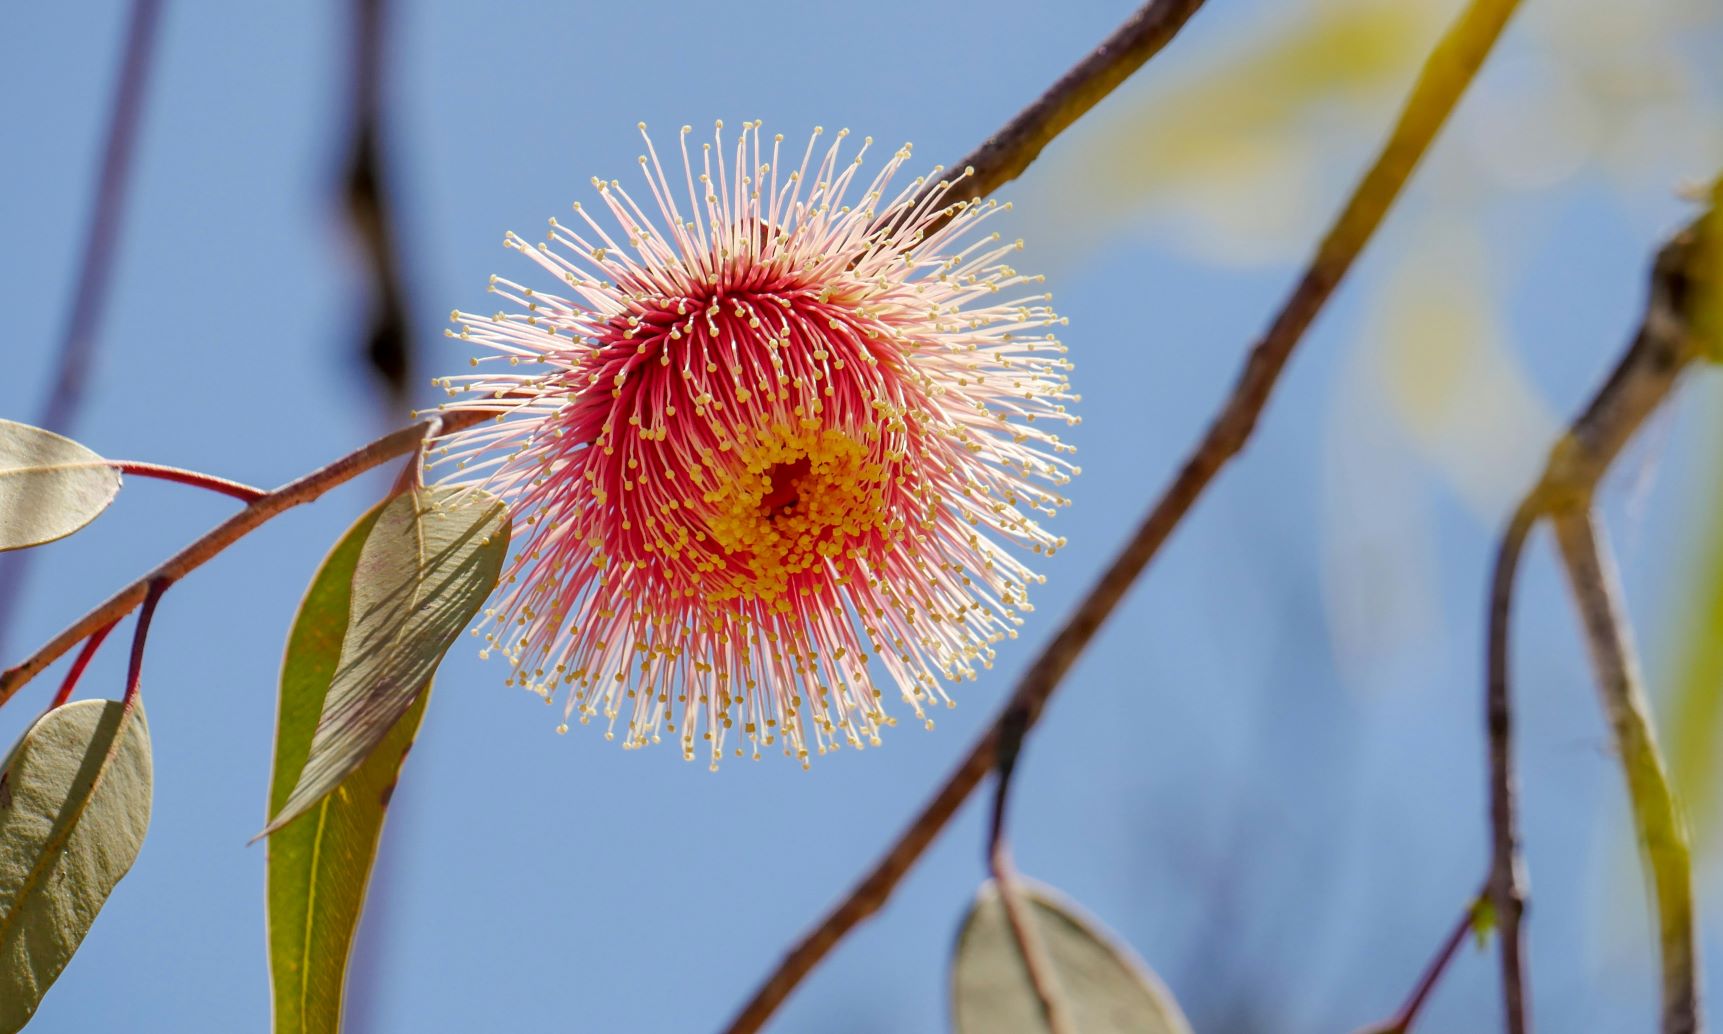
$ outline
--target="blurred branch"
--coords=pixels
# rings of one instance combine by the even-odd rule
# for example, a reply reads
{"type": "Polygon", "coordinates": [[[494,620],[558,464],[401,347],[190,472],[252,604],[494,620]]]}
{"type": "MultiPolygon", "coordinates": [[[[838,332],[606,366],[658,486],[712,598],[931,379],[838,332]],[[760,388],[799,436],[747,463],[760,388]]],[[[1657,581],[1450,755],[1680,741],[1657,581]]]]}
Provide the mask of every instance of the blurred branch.
{"type": "MultiPolygon", "coordinates": [[[[824,919],[794,946],[726,1028],[732,1034],[757,1031],[797,985],[853,927],[882,907],[892,890],[998,760],[1015,756],[1053,691],[1134,581],[1227,461],[1246,444],[1293,349],[1364,247],[1492,47],[1516,5],[1515,0],[1472,0],[1429,55],[1390,136],[1317,250],[1300,281],[1248,357],[1233,390],[1178,473],[1129,540],[1048,645],[1020,678],[1010,701],[928,803],[869,872],[824,919]]],[[[1000,809],[1008,786],[1000,788],[1000,809]]]]}
{"type": "Polygon", "coordinates": [[[0,673],[0,705],[4,705],[19,689],[66,652],[145,602],[153,583],[177,581],[283,511],[313,501],[331,489],[395,457],[416,452],[429,434],[454,432],[495,416],[494,412],[482,410],[458,410],[427,419],[391,433],[277,489],[264,493],[236,514],[83,616],[28,658],[0,673]]]}
{"type": "Polygon", "coordinates": [[[344,185],[344,203],[355,233],[364,247],[371,288],[367,331],[362,354],[394,404],[406,404],[413,372],[412,337],[397,247],[394,208],[389,192],[383,160],[383,64],[386,21],[386,0],[354,0],[353,9],[355,17],[353,63],[353,134],[344,185]]]}
{"type": "Polygon", "coordinates": [[[1518,507],[1504,532],[1493,565],[1487,621],[1487,662],[1486,721],[1488,745],[1489,795],[1492,853],[1486,885],[1499,933],[1505,1024],[1508,1034],[1525,1034],[1527,1027],[1522,920],[1525,903],[1524,877],[1519,856],[1516,787],[1514,776],[1508,637],[1516,575],[1525,542],[1538,517],[1530,504],[1518,507]]]}
{"type": "Polygon", "coordinates": [[[1710,315],[1723,277],[1723,181],[1713,187],[1710,209],[1661,248],[1654,265],[1646,312],[1634,340],[1603,386],[1552,451],[1542,476],[1520,506],[1504,537],[1491,592],[1488,695],[1492,838],[1495,845],[1489,883],[1502,931],[1505,1005],[1510,1034],[1522,1033],[1527,1026],[1518,940],[1521,894],[1513,824],[1508,683],[1508,619],[1517,558],[1526,535],[1539,519],[1551,520],[1578,608],[1625,775],[1636,832],[1655,886],[1662,964],[1663,1034],[1686,1034],[1700,1029],[1690,856],[1686,831],[1669,784],[1641,690],[1626,620],[1617,599],[1612,562],[1598,540],[1591,506],[1597,485],[1633,434],[1669,398],[1681,374],[1698,359],[1718,357],[1720,342],[1710,315]]]}
{"type": "MultiPolygon", "coordinates": [[[[162,5],[161,0],[134,0],[126,31],[122,62],[114,87],[92,209],[86,228],[78,274],[69,301],[57,354],[59,364],[35,424],[55,432],[66,432],[74,423],[83,402],[94,345],[105,312],[114,258],[125,224],[124,214],[137,132],[152,65],[152,58],[162,5]]],[[[3,650],[5,636],[26,576],[29,552],[0,558],[0,645],[3,650]]]]}

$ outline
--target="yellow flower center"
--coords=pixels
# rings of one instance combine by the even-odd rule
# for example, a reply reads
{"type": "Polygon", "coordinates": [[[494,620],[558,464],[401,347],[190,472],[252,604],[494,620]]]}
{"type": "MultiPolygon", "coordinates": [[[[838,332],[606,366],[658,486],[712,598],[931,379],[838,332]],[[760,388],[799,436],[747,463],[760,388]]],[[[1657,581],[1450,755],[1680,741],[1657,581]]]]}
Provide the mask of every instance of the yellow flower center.
{"type": "Polygon", "coordinates": [[[725,554],[744,560],[743,570],[734,570],[718,599],[759,598],[789,606],[781,598],[793,590],[808,594],[813,586],[796,584],[805,572],[821,576],[827,560],[846,553],[865,558],[879,541],[902,531],[903,521],[890,512],[886,501],[887,471],[870,457],[868,448],[838,429],[797,431],[777,428],[749,450],[745,463],[727,483],[704,496],[710,506],[709,532],[725,554]]]}

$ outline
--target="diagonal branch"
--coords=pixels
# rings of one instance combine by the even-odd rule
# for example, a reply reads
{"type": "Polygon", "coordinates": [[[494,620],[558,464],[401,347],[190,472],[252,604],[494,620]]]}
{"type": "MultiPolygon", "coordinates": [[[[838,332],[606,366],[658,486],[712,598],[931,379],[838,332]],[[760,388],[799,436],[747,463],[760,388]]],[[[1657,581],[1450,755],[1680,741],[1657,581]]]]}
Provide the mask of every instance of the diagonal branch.
{"type": "Polygon", "coordinates": [[[1202,4],[1203,0],[1149,0],[1080,63],[1071,68],[1041,96],[952,168],[956,174],[973,169],[965,184],[965,195],[987,196],[1022,173],[1039,156],[1043,148],[1108,95],[1167,44],[1202,4]]]}
{"type": "Polygon", "coordinates": [[[1182,468],[1077,609],[1020,679],[1010,702],[875,866],[814,928],[795,944],[726,1028],[732,1034],[758,1031],[793,989],[849,931],[877,910],[1000,757],[1011,757],[1060,681],[1141,572],[1227,461],[1246,444],[1292,351],[1376,229],[1495,42],[1516,5],[1515,0],[1472,0],[1429,56],[1393,130],[1262,339],[1254,346],[1232,391],[1182,468]]]}

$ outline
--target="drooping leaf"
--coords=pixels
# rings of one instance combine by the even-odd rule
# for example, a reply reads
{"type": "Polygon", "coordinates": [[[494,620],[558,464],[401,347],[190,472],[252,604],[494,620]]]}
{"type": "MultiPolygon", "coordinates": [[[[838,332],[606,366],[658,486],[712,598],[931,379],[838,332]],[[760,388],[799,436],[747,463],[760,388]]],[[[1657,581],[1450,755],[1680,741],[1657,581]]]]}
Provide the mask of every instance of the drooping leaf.
{"type": "MultiPolygon", "coordinates": [[[[369,756],[309,810],[274,833],[268,841],[267,886],[268,937],[275,1034],[333,1033],[339,1029],[346,971],[393,786],[422,719],[431,686],[427,680],[405,714],[395,722],[369,756]]],[[[354,525],[325,559],[307,591],[290,634],[283,665],[269,812],[278,812],[297,783],[311,748],[315,728],[337,671],[350,618],[353,581],[361,550],[384,507],[380,505],[354,525]]]]}
{"type": "Polygon", "coordinates": [[[34,546],[67,536],[89,523],[106,508],[118,492],[121,474],[93,451],[72,440],[40,428],[0,419],[0,552],[34,546]]]}
{"type": "Polygon", "coordinates": [[[83,700],[55,708],[35,722],[10,754],[0,775],[0,1034],[21,1030],[78,947],[115,884],[128,872],[142,844],[150,815],[153,773],[147,726],[141,704],[128,711],[119,701],[83,700]]]}
{"type": "Polygon", "coordinates": [[[261,836],[270,834],[307,810],[363,762],[413,704],[450,645],[478,611],[499,577],[510,534],[504,506],[493,496],[477,491],[432,486],[403,493],[383,505],[356,559],[351,586],[350,612],[336,668],[297,783],[261,836]]]}
{"type": "MultiPolygon", "coordinates": [[[[1094,921],[1082,917],[1052,889],[1029,884],[1020,889],[1046,951],[1062,1002],[1069,1011],[1069,1023],[1080,1034],[1190,1034],[1190,1027],[1173,998],[1156,977],[1094,921]]],[[[960,932],[953,965],[952,998],[954,1029],[958,1034],[1046,1034],[1048,1028],[994,884],[985,883],[960,932]]]]}

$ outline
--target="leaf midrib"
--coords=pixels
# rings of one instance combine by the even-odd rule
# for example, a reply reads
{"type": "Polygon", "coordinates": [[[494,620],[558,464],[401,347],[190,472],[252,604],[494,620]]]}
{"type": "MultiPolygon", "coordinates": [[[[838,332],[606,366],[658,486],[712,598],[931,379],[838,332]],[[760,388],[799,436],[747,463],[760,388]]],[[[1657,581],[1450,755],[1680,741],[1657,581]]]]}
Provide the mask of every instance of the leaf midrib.
{"type": "Polygon", "coordinates": [[[123,707],[118,730],[91,783],[89,791],[82,797],[69,819],[59,824],[50,834],[14,900],[14,908],[0,918],[0,944],[4,944],[12,929],[24,911],[33,891],[51,862],[59,857],[59,849],[67,842],[102,785],[125,739],[133,712],[131,705],[126,703],[123,707]]]}
{"type": "Polygon", "coordinates": [[[306,915],[299,971],[299,1034],[307,1034],[307,1026],[311,945],[316,919],[316,905],[319,862],[329,812],[330,802],[327,798],[317,805],[317,826],[313,837],[309,876],[307,882],[306,915]]]}
{"type": "MultiPolygon", "coordinates": [[[[317,823],[313,839],[307,886],[306,909],[299,969],[299,1033],[307,1034],[311,947],[317,920],[316,904],[318,883],[321,873],[319,864],[333,796],[347,777],[335,784],[316,806],[317,823]]],[[[424,582],[423,573],[427,550],[422,515],[416,498],[411,501],[415,511],[412,522],[416,543],[416,559],[413,593],[409,601],[409,614],[417,606],[424,582]]],[[[337,1005],[338,1016],[345,987],[343,982],[337,1005]]],[[[398,631],[391,639],[392,646],[401,642],[398,631]]],[[[351,595],[349,601],[349,620],[351,620],[351,595]]],[[[375,532],[374,524],[366,537],[375,532]]]]}

